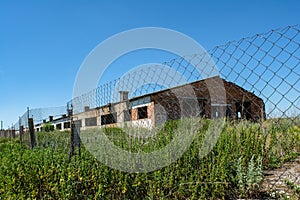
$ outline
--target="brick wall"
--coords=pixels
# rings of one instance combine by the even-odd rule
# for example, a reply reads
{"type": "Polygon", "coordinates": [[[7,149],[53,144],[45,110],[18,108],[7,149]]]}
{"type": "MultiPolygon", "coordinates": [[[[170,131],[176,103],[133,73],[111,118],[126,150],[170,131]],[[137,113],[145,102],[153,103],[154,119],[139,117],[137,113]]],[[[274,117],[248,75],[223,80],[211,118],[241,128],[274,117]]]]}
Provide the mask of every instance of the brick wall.
{"type": "MultiPolygon", "coordinates": [[[[184,109],[182,105],[183,98],[196,98],[203,99],[204,105],[204,117],[213,118],[212,107],[211,105],[218,105],[223,106],[222,111],[219,116],[225,116],[227,111],[226,110],[230,111],[232,119],[237,119],[237,113],[238,105],[243,104],[250,103],[250,107],[247,111],[247,118],[254,120],[258,120],[262,117],[265,118],[265,110],[264,103],[262,99],[240,87],[235,84],[224,80],[217,77],[212,78],[199,81],[195,82],[188,85],[180,86],[173,89],[155,93],[151,95],[151,101],[156,105],[160,105],[159,109],[155,110],[155,115],[160,115],[160,113],[166,112],[168,119],[177,119],[181,117],[184,112],[180,109],[184,109]]],[[[198,102],[194,101],[194,105],[198,102]]],[[[242,111],[246,112],[246,108],[242,111]]]]}

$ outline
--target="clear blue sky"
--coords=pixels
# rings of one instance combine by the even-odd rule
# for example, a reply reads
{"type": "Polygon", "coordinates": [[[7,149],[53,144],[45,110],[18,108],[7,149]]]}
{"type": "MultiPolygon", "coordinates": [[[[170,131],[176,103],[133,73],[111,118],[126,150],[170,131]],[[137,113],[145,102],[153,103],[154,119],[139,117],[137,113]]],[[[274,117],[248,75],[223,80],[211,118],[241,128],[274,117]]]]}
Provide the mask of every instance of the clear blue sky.
{"type": "MultiPolygon", "coordinates": [[[[300,18],[300,1],[277,0],[269,1],[260,0],[242,1],[216,1],[212,0],[202,1],[169,1],[165,0],[137,1],[128,0],[124,1],[60,1],[54,0],[28,1],[0,0],[0,120],[4,120],[4,127],[6,128],[17,120],[26,110],[27,106],[34,108],[57,106],[64,105],[71,99],[74,80],[78,69],[85,58],[92,49],[102,41],[115,34],[129,29],[148,26],[163,27],[179,31],[195,39],[206,49],[211,49],[215,46],[240,38],[267,31],[274,28],[290,25],[299,24],[300,18]]],[[[119,74],[112,74],[113,78],[119,74]]]]}

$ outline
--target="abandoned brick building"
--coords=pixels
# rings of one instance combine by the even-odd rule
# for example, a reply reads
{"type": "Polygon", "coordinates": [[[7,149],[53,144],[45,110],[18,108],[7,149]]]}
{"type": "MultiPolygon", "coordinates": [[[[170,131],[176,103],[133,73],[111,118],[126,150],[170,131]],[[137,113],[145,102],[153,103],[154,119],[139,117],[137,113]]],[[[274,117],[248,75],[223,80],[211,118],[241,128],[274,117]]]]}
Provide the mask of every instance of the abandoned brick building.
{"type": "Polygon", "coordinates": [[[91,127],[97,127],[116,126],[120,127],[127,126],[141,126],[151,128],[168,120],[179,119],[185,117],[193,117],[216,118],[225,117],[233,119],[244,119],[256,121],[265,118],[265,106],[263,100],[252,93],[233,83],[216,76],[214,77],[197,81],[187,84],[129,99],[128,98],[128,92],[124,91],[120,92],[120,101],[115,103],[111,103],[107,105],[91,109],[85,106],[84,112],[79,113],[74,115],[74,120],[78,122],[83,129],[91,127]]]}

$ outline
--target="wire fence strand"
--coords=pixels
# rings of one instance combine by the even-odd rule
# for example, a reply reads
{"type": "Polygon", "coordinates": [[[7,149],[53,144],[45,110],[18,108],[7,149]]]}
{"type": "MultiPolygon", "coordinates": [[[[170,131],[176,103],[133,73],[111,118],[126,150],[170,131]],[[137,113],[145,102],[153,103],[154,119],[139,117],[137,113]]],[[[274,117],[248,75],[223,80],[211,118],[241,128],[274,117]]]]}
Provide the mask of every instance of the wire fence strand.
{"type": "MultiPolygon", "coordinates": [[[[281,157],[281,162],[288,161],[293,162],[287,169],[279,169],[283,172],[276,177],[272,176],[278,172],[264,171],[265,175],[264,187],[270,190],[275,190],[286,181],[291,181],[299,187],[300,176],[297,172],[297,161],[292,161],[287,158],[292,151],[299,155],[300,147],[298,141],[290,138],[295,133],[299,139],[300,115],[300,30],[298,25],[273,30],[229,42],[224,45],[217,46],[208,52],[219,71],[215,71],[207,60],[205,54],[186,55],[161,64],[151,65],[136,69],[130,73],[108,83],[104,84],[85,94],[74,98],[63,107],[33,109],[23,115],[13,128],[18,131],[20,122],[24,127],[28,127],[28,115],[34,118],[36,124],[43,123],[45,119],[49,121],[49,116],[53,116],[55,119],[67,114],[67,109],[72,109],[74,121],[79,121],[82,129],[108,126],[126,128],[124,124],[132,126],[139,126],[145,128],[152,128],[167,121],[179,119],[183,117],[198,117],[211,119],[225,117],[233,121],[249,121],[249,123],[259,123],[258,130],[265,139],[269,156],[262,161],[271,165],[276,156],[281,157]],[[210,91],[205,80],[216,82],[220,81],[225,89],[226,100],[217,99],[214,101],[211,97],[212,91],[216,93],[220,92],[220,87],[213,87],[210,91]],[[188,86],[192,88],[193,94],[189,94],[188,86]],[[278,124],[285,124],[279,128],[278,124]],[[287,147],[288,140],[291,146],[287,147]],[[279,149],[274,151],[276,145],[279,149]],[[273,127],[277,127],[275,133],[273,127]],[[268,177],[269,173],[273,178],[268,177]]],[[[166,195],[172,197],[172,193],[179,187],[190,187],[190,184],[181,183],[167,191],[166,195]]],[[[190,182],[198,183],[202,182],[191,180],[190,182]]],[[[239,187],[245,192],[244,186],[239,187]]],[[[239,125],[234,125],[238,131],[239,125]]],[[[113,139],[116,135],[109,135],[113,139]]],[[[228,188],[235,188],[231,184],[228,188]]],[[[293,193],[299,197],[299,193],[293,193]]],[[[287,189],[286,193],[292,191],[287,189]]]]}

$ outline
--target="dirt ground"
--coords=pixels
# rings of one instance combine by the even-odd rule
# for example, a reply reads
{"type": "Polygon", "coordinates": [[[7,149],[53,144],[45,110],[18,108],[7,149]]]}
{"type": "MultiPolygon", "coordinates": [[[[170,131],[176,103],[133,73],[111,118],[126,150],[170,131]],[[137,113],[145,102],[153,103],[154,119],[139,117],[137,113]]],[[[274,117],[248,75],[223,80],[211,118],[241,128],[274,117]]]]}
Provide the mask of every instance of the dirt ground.
{"type": "Polygon", "coordinates": [[[300,156],[292,162],[286,163],[280,168],[278,169],[266,171],[264,173],[264,180],[262,186],[263,191],[264,191],[269,194],[271,198],[288,199],[300,199],[300,192],[299,194],[300,187],[300,156]],[[287,184],[287,182],[291,183],[294,187],[295,188],[291,188],[291,184],[287,184]],[[298,192],[296,192],[295,187],[298,187],[298,192]]]}

